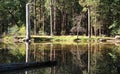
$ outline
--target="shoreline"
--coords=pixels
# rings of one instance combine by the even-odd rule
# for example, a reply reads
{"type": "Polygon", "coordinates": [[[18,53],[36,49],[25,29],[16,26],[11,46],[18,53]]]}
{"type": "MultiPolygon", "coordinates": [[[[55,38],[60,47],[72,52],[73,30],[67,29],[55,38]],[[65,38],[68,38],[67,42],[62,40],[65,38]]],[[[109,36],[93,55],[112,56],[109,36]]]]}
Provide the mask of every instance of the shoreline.
{"type": "MultiPolygon", "coordinates": [[[[91,41],[92,42],[105,42],[109,40],[113,40],[115,38],[109,37],[99,37],[91,36],[91,38],[88,38],[88,36],[79,36],[77,40],[77,36],[73,36],[69,35],[67,36],[51,36],[53,37],[49,36],[31,36],[31,40],[29,41],[34,42],[39,42],[37,43],[42,42],[71,42],[69,43],[75,42],[79,42],[77,43],[81,42],[82,42],[82,43],[91,41]]],[[[0,40],[1,41],[6,43],[9,42],[24,42],[25,36],[19,36],[15,37],[11,36],[6,36],[1,39],[0,40]]]]}

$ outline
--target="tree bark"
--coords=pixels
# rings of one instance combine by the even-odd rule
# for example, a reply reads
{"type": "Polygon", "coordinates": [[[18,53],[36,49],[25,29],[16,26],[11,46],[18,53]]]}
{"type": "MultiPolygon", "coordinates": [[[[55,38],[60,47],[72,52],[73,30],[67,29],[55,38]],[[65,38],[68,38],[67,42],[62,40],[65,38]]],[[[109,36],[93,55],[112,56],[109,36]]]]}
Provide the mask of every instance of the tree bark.
{"type": "Polygon", "coordinates": [[[61,24],[62,28],[61,26],[62,30],[61,28],[61,34],[64,35],[65,33],[65,27],[66,21],[65,23],[66,19],[66,12],[65,7],[65,3],[63,3],[63,7],[62,14],[62,26],[61,24]]]}
{"type": "Polygon", "coordinates": [[[53,29],[52,20],[53,22],[52,13],[52,0],[50,0],[50,36],[53,36],[53,29]]]}
{"type": "Polygon", "coordinates": [[[54,0],[54,36],[56,33],[56,0],[54,0]]]}
{"type": "Polygon", "coordinates": [[[26,40],[29,41],[30,39],[30,9],[29,4],[26,4],[26,40]]]}
{"type": "Polygon", "coordinates": [[[37,28],[36,15],[36,0],[34,0],[34,34],[36,35],[37,34],[36,30],[37,28]]]}
{"type": "Polygon", "coordinates": [[[88,37],[91,38],[91,28],[90,15],[90,6],[88,6],[88,37]]]}

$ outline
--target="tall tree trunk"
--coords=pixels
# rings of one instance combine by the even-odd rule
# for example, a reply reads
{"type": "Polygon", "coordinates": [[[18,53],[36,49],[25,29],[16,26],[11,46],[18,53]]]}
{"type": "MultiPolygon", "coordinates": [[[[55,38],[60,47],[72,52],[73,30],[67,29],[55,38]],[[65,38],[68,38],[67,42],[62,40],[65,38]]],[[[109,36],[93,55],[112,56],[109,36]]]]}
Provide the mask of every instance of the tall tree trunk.
{"type": "MultiPolygon", "coordinates": [[[[39,21],[40,19],[39,24],[39,29],[40,29],[41,25],[41,15],[42,11],[41,8],[42,4],[40,3],[43,1],[40,0],[39,12],[39,21]]],[[[38,33],[41,34],[41,32],[38,33]]],[[[39,30],[39,31],[40,31],[40,30],[39,30]]]]}
{"type": "MultiPolygon", "coordinates": [[[[95,36],[97,36],[97,17],[95,14],[95,22],[94,25],[95,23],[94,30],[95,36]]],[[[96,15],[96,6],[95,8],[95,13],[96,15]]]]}
{"type": "Polygon", "coordinates": [[[53,22],[52,13],[52,0],[50,0],[50,35],[53,36],[53,29],[52,20],[53,22]]]}
{"type": "Polygon", "coordinates": [[[90,6],[88,6],[88,37],[91,38],[91,28],[90,15],[90,6]]]}
{"type": "Polygon", "coordinates": [[[44,1],[46,0],[43,0],[44,4],[42,5],[42,9],[43,13],[42,11],[43,15],[42,13],[42,20],[43,18],[42,23],[42,30],[44,35],[45,33],[44,27],[45,25],[45,2],[44,1]]]}
{"type": "Polygon", "coordinates": [[[99,36],[102,36],[102,31],[100,27],[99,30],[99,36]]]}
{"type": "Polygon", "coordinates": [[[42,0],[40,0],[39,13],[39,18],[40,22],[39,20],[39,26],[38,30],[41,31],[40,33],[40,35],[42,31],[42,35],[44,32],[44,5],[42,0]]]}
{"type": "Polygon", "coordinates": [[[43,32],[45,35],[45,12],[43,12],[43,32]]]}
{"type": "Polygon", "coordinates": [[[56,33],[56,0],[54,0],[54,36],[56,33]]]}
{"type": "Polygon", "coordinates": [[[66,15],[65,4],[62,11],[62,25],[61,29],[62,27],[61,31],[62,29],[61,34],[64,35],[65,33],[65,26],[66,22],[65,24],[66,19],[66,15]]]}
{"type": "Polygon", "coordinates": [[[26,4],[26,40],[29,41],[30,39],[30,8],[29,4],[26,4]]]}
{"type": "Polygon", "coordinates": [[[65,12],[64,23],[65,27],[64,25],[64,31],[65,33],[63,34],[66,34],[66,30],[67,18],[67,13],[65,8],[65,12]]]}
{"type": "Polygon", "coordinates": [[[37,28],[36,15],[36,0],[34,0],[34,34],[36,35],[37,34],[36,30],[37,28]]]}

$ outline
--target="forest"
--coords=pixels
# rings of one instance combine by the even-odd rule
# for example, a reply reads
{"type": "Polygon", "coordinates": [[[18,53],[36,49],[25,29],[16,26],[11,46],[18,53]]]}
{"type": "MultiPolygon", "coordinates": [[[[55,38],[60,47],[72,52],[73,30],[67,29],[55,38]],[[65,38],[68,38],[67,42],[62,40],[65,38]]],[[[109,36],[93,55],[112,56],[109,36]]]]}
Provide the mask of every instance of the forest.
{"type": "Polygon", "coordinates": [[[120,0],[0,0],[0,34],[1,36],[12,35],[25,35],[26,17],[26,8],[25,8],[27,3],[30,3],[30,16],[31,34],[34,35],[66,35],[77,34],[77,31],[79,31],[79,34],[82,35],[88,35],[88,34],[90,30],[91,35],[96,36],[112,36],[119,35],[120,33],[120,0]],[[90,19],[90,26],[88,23],[88,19],[90,19]],[[88,15],[90,15],[90,18],[88,18],[88,15]]]}

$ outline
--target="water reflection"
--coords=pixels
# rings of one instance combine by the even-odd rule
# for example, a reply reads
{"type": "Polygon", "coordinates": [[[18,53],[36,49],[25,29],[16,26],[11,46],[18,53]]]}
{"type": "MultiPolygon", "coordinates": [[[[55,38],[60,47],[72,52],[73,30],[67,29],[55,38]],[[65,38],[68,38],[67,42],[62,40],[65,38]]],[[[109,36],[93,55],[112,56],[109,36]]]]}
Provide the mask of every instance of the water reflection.
{"type": "Polygon", "coordinates": [[[88,44],[88,74],[90,74],[90,61],[91,49],[91,41],[89,41],[88,44]]]}
{"type": "Polygon", "coordinates": [[[119,46],[115,47],[117,46],[110,44],[90,43],[92,42],[84,44],[79,43],[73,44],[62,44],[44,43],[34,43],[16,44],[4,44],[0,45],[1,46],[0,53],[0,63],[12,63],[29,62],[35,62],[40,61],[42,62],[50,60],[56,60],[58,61],[58,65],[54,67],[50,67],[38,69],[30,70],[31,71],[22,72],[22,71],[18,73],[19,72],[13,73],[16,74],[117,74],[116,69],[114,65],[115,64],[119,64],[120,60],[120,48],[119,46]]]}
{"type": "Polygon", "coordinates": [[[26,63],[29,62],[30,62],[30,42],[25,42],[26,46],[26,63]]]}
{"type": "MultiPolygon", "coordinates": [[[[30,62],[30,42],[25,42],[26,46],[26,63],[30,62]]],[[[25,71],[25,74],[29,74],[29,72],[27,71],[25,71]]]]}

